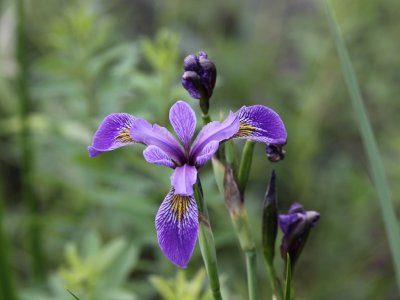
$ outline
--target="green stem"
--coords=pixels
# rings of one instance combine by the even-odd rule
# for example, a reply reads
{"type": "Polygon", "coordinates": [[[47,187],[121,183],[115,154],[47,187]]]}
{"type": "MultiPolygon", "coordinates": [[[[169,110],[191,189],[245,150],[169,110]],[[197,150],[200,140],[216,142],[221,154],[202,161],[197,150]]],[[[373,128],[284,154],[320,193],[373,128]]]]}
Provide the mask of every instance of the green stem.
{"type": "Polygon", "coordinates": [[[390,196],[390,191],[377,145],[367,113],[364,105],[359,86],[351,61],[350,57],[341,32],[332,8],[329,1],[325,0],[325,5],[330,27],[334,38],[342,69],[345,79],[356,118],[363,141],[365,150],[368,158],[372,177],[378,197],[383,217],[384,226],[386,231],[394,265],[394,269],[396,277],[397,286],[400,292],[400,230],[398,221],[396,217],[394,206],[390,196]]]}
{"type": "Polygon", "coordinates": [[[204,125],[205,125],[211,122],[211,118],[208,113],[206,114],[203,113],[202,116],[202,120],[204,125]]]}
{"type": "Polygon", "coordinates": [[[254,300],[258,299],[257,294],[257,284],[256,263],[256,253],[255,248],[250,251],[246,251],[245,253],[246,261],[246,267],[248,283],[249,298],[250,300],[254,300]]]}
{"type": "Polygon", "coordinates": [[[244,146],[241,158],[238,174],[238,185],[241,192],[242,193],[243,193],[247,184],[247,183],[252,162],[254,148],[255,142],[250,140],[247,140],[244,146]]]}
{"type": "Polygon", "coordinates": [[[231,219],[235,229],[242,250],[245,255],[246,261],[246,266],[248,286],[249,298],[251,300],[255,300],[259,299],[258,296],[257,278],[256,263],[256,250],[254,241],[251,233],[246,210],[243,205],[237,212],[231,211],[231,219]]]}
{"type": "Polygon", "coordinates": [[[0,299],[15,300],[17,299],[16,292],[14,288],[13,276],[11,268],[11,263],[8,250],[8,244],[7,239],[4,228],[3,229],[4,224],[3,220],[4,212],[4,199],[1,189],[0,191],[0,264],[1,268],[0,277],[0,299]]]}
{"type": "Polygon", "coordinates": [[[278,278],[277,278],[275,269],[273,265],[268,263],[267,264],[267,269],[268,275],[273,292],[273,293],[276,297],[279,300],[283,299],[282,291],[278,278]]]}
{"type": "Polygon", "coordinates": [[[199,232],[199,243],[209,281],[210,286],[214,300],[222,300],[219,278],[217,262],[215,244],[213,235],[209,220],[208,212],[206,204],[204,200],[200,179],[198,178],[197,182],[194,186],[194,192],[198,207],[199,211],[199,221],[200,225],[199,232]]]}
{"type": "Polygon", "coordinates": [[[33,146],[29,123],[29,118],[30,104],[28,90],[28,58],[26,54],[26,32],[24,4],[24,0],[17,0],[17,15],[18,19],[17,36],[17,58],[19,65],[19,71],[17,79],[17,83],[20,106],[21,136],[21,149],[22,199],[27,207],[29,215],[28,222],[28,236],[32,258],[31,260],[33,272],[36,278],[40,279],[44,279],[44,269],[41,238],[41,232],[37,214],[38,207],[33,194],[33,146]]]}

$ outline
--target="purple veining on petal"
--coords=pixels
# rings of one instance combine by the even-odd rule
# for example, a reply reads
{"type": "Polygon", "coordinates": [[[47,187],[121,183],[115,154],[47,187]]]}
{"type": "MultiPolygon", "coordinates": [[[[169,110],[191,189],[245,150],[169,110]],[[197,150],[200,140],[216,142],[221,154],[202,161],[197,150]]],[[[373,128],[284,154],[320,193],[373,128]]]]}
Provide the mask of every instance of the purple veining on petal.
{"type": "Polygon", "coordinates": [[[156,124],[153,125],[143,119],[137,118],[133,123],[130,131],[131,135],[135,141],[140,142],[148,146],[153,145],[158,147],[166,153],[174,161],[180,164],[184,162],[185,157],[184,152],[181,146],[167,129],[156,124]]]}
{"type": "Polygon", "coordinates": [[[106,151],[110,151],[120,147],[135,143],[135,142],[130,134],[130,129],[133,123],[136,118],[130,114],[124,113],[114,113],[107,116],[102,122],[95,133],[93,137],[92,144],[88,148],[89,156],[93,157],[102,153],[106,151]]]}
{"type": "Polygon", "coordinates": [[[197,178],[197,169],[194,167],[187,164],[182,165],[184,166],[177,167],[171,177],[171,184],[173,187],[175,191],[175,193],[180,195],[185,196],[193,195],[193,186],[196,182],[197,178]]]}
{"type": "Polygon", "coordinates": [[[223,123],[214,121],[204,126],[193,143],[190,153],[190,161],[195,161],[197,157],[201,154],[203,150],[209,143],[214,141],[221,142],[226,140],[230,138],[239,131],[239,120],[235,114],[231,113],[230,114],[223,123]]]}
{"type": "Polygon", "coordinates": [[[235,136],[235,138],[250,139],[252,140],[269,144],[285,144],[287,139],[287,133],[283,122],[277,113],[268,107],[261,105],[248,106],[244,106],[237,112],[240,122],[240,127],[239,131],[235,136]]]}
{"type": "Polygon", "coordinates": [[[198,168],[199,167],[203,166],[206,162],[212,158],[217,151],[219,147],[219,141],[212,141],[206,145],[198,155],[196,158],[195,164],[198,168]]]}
{"type": "Polygon", "coordinates": [[[189,148],[196,126],[196,118],[195,114],[193,110],[186,102],[182,101],[177,101],[171,108],[169,114],[169,118],[172,125],[177,135],[184,145],[185,149],[189,148]]]}
{"type": "Polygon", "coordinates": [[[166,257],[173,263],[179,267],[185,268],[192,255],[196,243],[199,226],[198,217],[198,211],[196,202],[193,196],[184,196],[176,195],[172,189],[165,198],[158,211],[155,221],[159,245],[166,257]]]}
{"type": "Polygon", "coordinates": [[[160,165],[172,168],[176,167],[174,163],[170,158],[163,150],[156,146],[152,145],[149,145],[143,152],[144,157],[146,161],[153,164],[160,165]]]}

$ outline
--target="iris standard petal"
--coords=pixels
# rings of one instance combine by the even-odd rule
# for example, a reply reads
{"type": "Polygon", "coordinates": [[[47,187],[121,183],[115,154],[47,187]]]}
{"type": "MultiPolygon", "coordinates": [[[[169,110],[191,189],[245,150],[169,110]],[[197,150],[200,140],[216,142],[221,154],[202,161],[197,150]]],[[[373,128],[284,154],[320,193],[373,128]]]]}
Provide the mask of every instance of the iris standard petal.
{"type": "Polygon", "coordinates": [[[88,148],[89,157],[93,157],[107,151],[113,150],[120,147],[131,144],[136,143],[130,134],[130,129],[133,123],[136,118],[130,114],[124,113],[114,113],[107,116],[102,122],[95,133],[93,137],[92,144],[88,148]]]}
{"type": "Polygon", "coordinates": [[[179,267],[184,268],[187,266],[188,262],[192,255],[196,243],[199,226],[197,205],[193,196],[183,196],[175,194],[173,188],[165,198],[158,211],[155,221],[158,240],[160,248],[168,259],[173,263],[179,267]]]}
{"type": "Polygon", "coordinates": [[[153,164],[160,165],[172,168],[174,168],[174,163],[166,153],[158,147],[153,145],[151,145],[146,148],[143,152],[144,157],[146,161],[153,164]]]}
{"type": "Polygon", "coordinates": [[[235,138],[242,138],[270,144],[285,144],[287,139],[287,133],[283,122],[277,113],[268,107],[261,105],[255,105],[253,106],[243,107],[237,112],[240,122],[240,126],[239,130],[235,136],[235,138]]]}
{"type": "Polygon", "coordinates": [[[196,125],[196,118],[195,114],[193,110],[186,102],[182,101],[177,101],[171,108],[169,114],[169,118],[172,125],[177,135],[182,142],[186,149],[188,149],[194,133],[196,125]]]}
{"type": "Polygon", "coordinates": [[[195,164],[198,168],[199,167],[203,166],[206,162],[212,158],[217,151],[219,147],[219,142],[217,141],[213,141],[209,143],[208,143],[198,155],[196,158],[195,164]]]}
{"type": "Polygon", "coordinates": [[[184,153],[182,147],[167,129],[156,124],[153,125],[141,118],[137,118],[133,123],[130,132],[130,134],[136,142],[139,142],[149,146],[153,145],[156,146],[166,153],[171,159],[179,164],[183,163],[184,159],[184,153]]]}
{"type": "Polygon", "coordinates": [[[177,167],[171,177],[171,184],[173,187],[175,191],[175,193],[180,195],[185,196],[193,195],[193,186],[196,182],[197,178],[197,169],[194,167],[187,164],[182,165],[184,166],[177,167]]]}
{"type": "Polygon", "coordinates": [[[217,142],[221,142],[230,138],[239,131],[239,120],[235,114],[231,113],[230,114],[223,123],[214,121],[204,126],[198,135],[191,148],[190,155],[190,161],[194,163],[205,147],[210,143],[215,141],[217,142]]]}

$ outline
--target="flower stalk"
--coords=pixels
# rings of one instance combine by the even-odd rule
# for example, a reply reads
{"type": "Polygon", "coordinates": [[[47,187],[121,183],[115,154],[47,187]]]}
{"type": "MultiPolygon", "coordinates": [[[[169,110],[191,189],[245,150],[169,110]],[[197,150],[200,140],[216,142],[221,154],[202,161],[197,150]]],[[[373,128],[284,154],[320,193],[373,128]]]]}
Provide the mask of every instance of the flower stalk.
{"type": "Polygon", "coordinates": [[[200,180],[198,177],[197,183],[194,186],[194,193],[198,207],[199,211],[199,233],[198,235],[200,248],[201,252],[204,262],[209,281],[210,286],[214,300],[222,300],[222,297],[220,287],[219,277],[214,239],[212,231],[209,220],[208,211],[204,198],[200,180]]]}
{"type": "Polygon", "coordinates": [[[224,185],[224,194],[225,202],[228,208],[232,222],[242,250],[245,256],[248,285],[249,299],[252,300],[258,299],[257,273],[256,270],[256,251],[254,242],[248,220],[247,212],[243,204],[243,196],[239,189],[238,185],[235,180],[232,168],[230,166],[226,166],[225,170],[224,185]]]}
{"type": "Polygon", "coordinates": [[[276,178],[275,171],[272,171],[267,191],[265,196],[264,203],[263,213],[262,228],[262,240],[263,252],[267,265],[267,270],[269,277],[270,282],[273,292],[278,299],[282,299],[282,292],[279,281],[276,275],[275,266],[274,268],[275,245],[278,228],[278,214],[277,203],[276,182],[276,178]]]}

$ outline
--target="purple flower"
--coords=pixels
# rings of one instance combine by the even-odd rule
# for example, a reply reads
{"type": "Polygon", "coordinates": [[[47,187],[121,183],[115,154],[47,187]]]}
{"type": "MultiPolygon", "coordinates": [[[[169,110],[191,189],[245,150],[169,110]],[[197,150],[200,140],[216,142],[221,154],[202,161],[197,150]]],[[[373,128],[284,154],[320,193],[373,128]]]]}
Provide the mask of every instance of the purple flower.
{"type": "Polygon", "coordinates": [[[287,214],[283,214],[279,215],[279,225],[284,235],[282,240],[281,249],[281,254],[284,259],[286,259],[286,255],[288,252],[293,267],[298,258],[305,244],[311,229],[316,223],[320,217],[320,213],[313,211],[308,211],[304,210],[300,204],[295,202],[291,206],[287,214]]]}
{"type": "Polygon", "coordinates": [[[111,114],[104,119],[94,135],[92,144],[88,148],[90,157],[130,144],[140,143],[147,146],[143,153],[145,160],[150,163],[165,166],[174,170],[171,176],[171,188],[158,210],[155,221],[159,245],[166,256],[175,264],[180,267],[186,267],[196,243],[199,225],[197,205],[193,195],[193,186],[197,179],[197,170],[213,157],[218,149],[220,143],[231,138],[247,138],[266,143],[283,143],[286,139],[286,131],[283,123],[278,114],[264,106],[258,105],[247,107],[243,107],[236,113],[232,113],[222,122],[212,122],[204,126],[192,143],[196,125],[196,117],[194,112],[186,102],[178,101],[171,107],[169,115],[170,121],[179,141],[165,128],[155,124],[151,124],[145,120],[125,113],[117,113],[111,114]]]}
{"type": "Polygon", "coordinates": [[[189,92],[190,96],[196,99],[201,99],[203,95],[203,97],[210,98],[213,92],[216,80],[216,70],[215,66],[208,58],[207,54],[201,50],[197,56],[193,54],[187,56],[184,60],[184,73],[182,77],[182,86],[189,92]]]}

